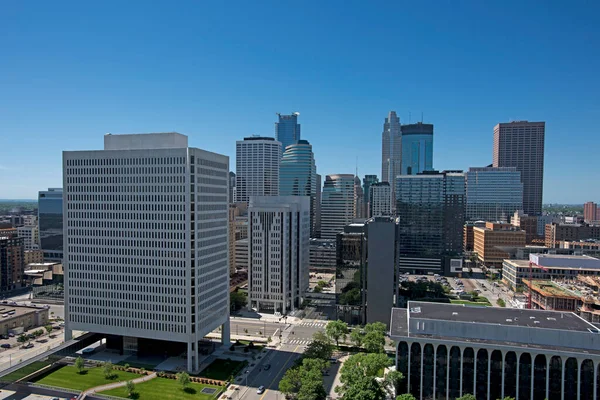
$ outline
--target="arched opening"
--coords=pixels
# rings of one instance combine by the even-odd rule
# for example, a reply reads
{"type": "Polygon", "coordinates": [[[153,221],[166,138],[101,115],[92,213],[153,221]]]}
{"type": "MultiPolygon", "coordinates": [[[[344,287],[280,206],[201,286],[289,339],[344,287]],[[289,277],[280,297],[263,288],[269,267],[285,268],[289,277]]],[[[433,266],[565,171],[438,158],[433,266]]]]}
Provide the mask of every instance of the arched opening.
{"type": "Polygon", "coordinates": [[[433,393],[433,381],[435,361],[434,354],[434,349],[432,344],[425,344],[423,352],[423,385],[421,389],[423,398],[428,398],[432,397],[433,393]]]}
{"type": "Polygon", "coordinates": [[[500,399],[502,394],[501,390],[502,380],[502,354],[500,350],[495,350],[491,353],[490,372],[490,399],[500,399]]]}
{"type": "Polygon", "coordinates": [[[419,343],[412,343],[410,350],[410,368],[411,372],[410,377],[410,392],[415,398],[420,398],[421,390],[420,386],[421,372],[421,347],[419,343]]]}
{"type": "Polygon", "coordinates": [[[546,357],[543,355],[536,355],[534,362],[534,400],[542,400],[546,399],[546,357]]]}
{"type": "Polygon", "coordinates": [[[405,378],[400,384],[400,393],[406,393],[407,389],[408,375],[408,353],[409,351],[407,342],[401,341],[398,346],[397,354],[398,354],[397,366],[397,370],[402,373],[405,378]]]}
{"type": "Polygon", "coordinates": [[[524,353],[520,355],[519,364],[519,391],[518,395],[520,400],[527,400],[531,398],[531,371],[532,361],[530,353],[524,353]]]}
{"type": "Polygon", "coordinates": [[[550,360],[549,371],[549,387],[548,400],[561,400],[562,380],[562,361],[561,357],[557,356],[553,356],[550,360]]]}
{"type": "Polygon", "coordinates": [[[578,364],[576,358],[568,358],[565,364],[564,393],[564,399],[577,399],[578,377],[578,364]]]}
{"type": "Polygon", "coordinates": [[[436,366],[435,370],[436,378],[436,383],[435,388],[436,398],[445,398],[446,396],[447,365],[448,358],[447,355],[447,348],[443,345],[438,345],[436,353],[436,366]]]}
{"type": "Polygon", "coordinates": [[[511,351],[506,354],[505,358],[504,367],[505,380],[504,389],[504,396],[516,398],[516,386],[517,378],[516,374],[517,370],[517,357],[515,352],[511,351]]]}
{"type": "Polygon", "coordinates": [[[468,393],[473,394],[474,388],[474,359],[475,357],[473,348],[465,348],[463,352],[462,378],[462,396],[468,393]]]}
{"type": "Polygon", "coordinates": [[[581,378],[580,391],[580,400],[593,400],[594,378],[594,365],[592,360],[587,359],[582,362],[581,367],[580,380],[581,378]]]}
{"type": "Polygon", "coordinates": [[[450,351],[450,360],[449,383],[449,397],[451,399],[460,397],[461,366],[461,352],[459,347],[453,346],[450,351]]]}
{"type": "Polygon", "coordinates": [[[485,400],[488,398],[487,393],[488,361],[488,352],[484,349],[480,349],[477,353],[476,385],[476,398],[479,400],[485,400]]]}

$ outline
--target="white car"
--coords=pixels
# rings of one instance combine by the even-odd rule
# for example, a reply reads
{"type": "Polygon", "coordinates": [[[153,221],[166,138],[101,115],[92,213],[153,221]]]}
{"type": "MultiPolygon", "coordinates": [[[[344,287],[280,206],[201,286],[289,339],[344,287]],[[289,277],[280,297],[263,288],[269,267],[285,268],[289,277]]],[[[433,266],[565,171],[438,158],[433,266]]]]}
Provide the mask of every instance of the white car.
{"type": "Polygon", "coordinates": [[[265,387],[264,386],[260,386],[259,388],[258,386],[257,393],[257,394],[261,394],[264,393],[265,389],[265,387]]]}

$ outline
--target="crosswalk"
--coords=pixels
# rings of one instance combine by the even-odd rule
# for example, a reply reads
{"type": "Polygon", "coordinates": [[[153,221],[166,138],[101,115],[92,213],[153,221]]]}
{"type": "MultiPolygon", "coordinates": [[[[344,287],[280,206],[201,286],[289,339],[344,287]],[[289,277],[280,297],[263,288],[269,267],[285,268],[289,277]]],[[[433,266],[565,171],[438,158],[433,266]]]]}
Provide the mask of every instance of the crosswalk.
{"type": "Polygon", "coordinates": [[[323,328],[328,324],[325,322],[302,322],[297,325],[301,326],[305,326],[314,327],[323,328]]]}
{"type": "Polygon", "coordinates": [[[312,340],[308,339],[294,339],[288,341],[289,344],[302,345],[306,345],[310,344],[312,340]]]}

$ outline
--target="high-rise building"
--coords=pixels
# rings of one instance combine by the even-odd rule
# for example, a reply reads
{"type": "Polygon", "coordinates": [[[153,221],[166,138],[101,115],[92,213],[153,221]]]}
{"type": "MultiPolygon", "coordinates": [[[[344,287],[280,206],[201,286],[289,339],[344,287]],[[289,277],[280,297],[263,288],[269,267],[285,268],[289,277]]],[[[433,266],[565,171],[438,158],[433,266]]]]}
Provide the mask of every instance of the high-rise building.
{"type": "Polygon", "coordinates": [[[370,185],[369,202],[369,217],[384,216],[392,216],[392,190],[391,185],[387,182],[382,182],[380,183],[374,183],[370,185]]]}
{"type": "Polygon", "coordinates": [[[299,114],[298,112],[295,112],[290,115],[283,115],[278,113],[278,122],[275,123],[275,139],[281,143],[283,152],[289,145],[296,144],[301,138],[301,126],[297,123],[299,114]]]}
{"type": "Polygon", "coordinates": [[[334,175],[327,175],[323,186],[321,206],[321,238],[326,239],[335,239],[337,234],[343,230],[344,226],[352,222],[355,214],[354,206],[355,204],[355,194],[354,175],[350,174],[336,174],[334,175]]]}
{"type": "Polygon", "coordinates": [[[230,170],[229,175],[229,183],[228,196],[230,204],[235,202],[235,194],[236,178],[236,174],[230,170]]]}
{"type": "Polygon", "coordinates": [[[526,214],[536,216],[542,213],[543,180],[544,170],[544,154],[545,122],[516,121],[508,123],[499,123],[494,128],[493,167],[514,167],[520,172],[523,185],[523,210],[526,214]]]}
{"type": "Polygon", "coordinates": [[[22,287],[24,279],[24,251],[23,238],[14,236],[0,236],[0,292],[4,293],[22,287]]]}
{"type": "Polygon", "coordinates": [[[267,137],[252,136],[236,142],[236,202],[248,202],[250,196],[279,196],[279,190],[281,151],[281,142],[277,141],[273,138],[267,137]]]}
{"type": "Polygon", "coordinates": [[[393,184],[396,176],[401,174],[402,156],[402,138],[400,120],[395,111],[390,111],[387,118],[385,119],[382,136],[382,166],[381,181],[393,184]]]}
{"type": "Polygon", "coordinates": [[[310,233],[311,237],[315,237],[316,231],[317,193],[317,181],[316,166],[312,147],[308,141],[301,140],[286,147],[281,160],[280,177],[280,196],[310,196],[310,224],[311,228],[310,233]]]}
{"type": "Polygon", "coordinates": [[[369,202],[370,190],[370,186],[375,183],[379,182],[377,175],[366,175],[363,179],[364,209],[364,215],[370,215],[370,207],[369,202]]]}
{"type": "Polygon", "coordinates": [[[598,211],[599,211],[596,203],[592,202],[586,202],[584,205],[584,221],[588,222],[598,220],[600,220],[598,211]]]}
{"type": "Polygon", "coordinates": [[[316,200],[315,219],[315,238],[321,238],[321,211],[322,189],[322,176],[319,174],[317,174],[317,180],[316,178],[317,184],[316,200]]]}
{"type": "Polygon", "coordinates": [[[508,221],[515,211],[523,209],[523,185],[521,181],[521,173],[514,167],[484,167],[482,168],[471,168],[465,173],[466,181],[466,220],[471,221],[483,220],[486,221],[508,221]]]}
{"type": "Polygon", "coordinates": [[[38,216],[40,243],[41,248],[44,252],[44,258],[48,260],[53,260],[60,261],[63,257],[63,192],[62,188],[50,188],[46,191],[40,191],[38,194],[38,216]]]}
{"type": "Polygon", "coordinates": [[[24,248],[26,250],[34,250],[39,249],[39,245],[40,241],[39,236],[39,231],[37,226],[31,226],[25,225],[17,228],[18,236],[23,238],[24,248]]]}
{"type": "Polygon", "coordinates": [[[399,264],[401,271],[423,274],[434,272],[447,274],[458,272],[462,267],[462,263],[457,256],[462,253],[463,241],[462,235],[465,221],[465,181],[464,174],[459,171],[428,171],[415,175],[402,175],[397,178],[396,187],[397,214],[399,218],[400,230],[398,251],[399,257],[399,264]]]}
{"type": "Polygon", "coordinates": [[[260,310],[270,310],[284,314],[301,306],[303,296],[308,288],[309,280],[310,203],[310,196],[282,196],[272,197],[251,196],[249,206],[248,284],[249,308],[260,310]]]}
{"type": "Polygon", "coordinates": [[[188,146],[188,137],[177,133],[151,133],[153,134],[104,135],[104,150],[82,151],[64,151],[63,156],[63,176],[65,240],[64,250],[66,339],[70,338],[73,330],[102,333],[112,336],[108,347],[130,354],[159,348],[169,354],[187,353],[187,369],[194,372],[199,370],[199,347],[204,336],[221,326],[223,342],[229,343],[228,199],[228,157],[188,146]]]}
{"type": "Polygon", "coordinates": [[[401,174],[406,175],[414,175],[421,172],[433,170],[433,124],[424,124],[419,122],[414,124],[401,125],[402,147],[402,154],[401,158],[402,162],[401,170],[401,174]]]}
{"type": "Polygon", "coordinates": [[[354,199],[355,205],[354,203],[354,208],[355,212],[354,217],[358,219],[362,218],[366,218],[366,214],[364,212],[364,195],[359,176],[355,176],[354,199]]]}

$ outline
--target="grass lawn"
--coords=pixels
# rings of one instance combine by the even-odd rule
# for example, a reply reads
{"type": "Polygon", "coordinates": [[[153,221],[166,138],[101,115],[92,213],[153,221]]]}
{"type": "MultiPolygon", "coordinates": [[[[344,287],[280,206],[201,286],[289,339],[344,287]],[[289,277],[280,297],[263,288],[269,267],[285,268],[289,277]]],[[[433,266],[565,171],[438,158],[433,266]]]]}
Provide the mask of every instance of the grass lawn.
{"type": "Polygon", "coordinates": [[[247,363],[247,361],[240,361],[221,359],[217,359],[201,372],[198,376],[219,380],[225,380],[229,379],[232,375],[235,376],[247,363]]]}
{"type": "MultiPolygon", "coordinates": [[[[183,400],[187,399],[194,400],[206,400],[215,399],[214,395],[208,395],[200,392],[204,387],[208,387],[217,389],[216,394],[220,392],[220,387],[195,383],[190,383],[184,392],[179,383],[175,380],[164,378],[156,378],[149,381],[135,385],[135,399],[142,400],[183,400]]],[[[103,392],[101,393],[108,395],[124,398],[128,398],[126,388],[122,387],[103,392]]]]}
{"type": "Polygon", "coordinates": [[[474,306],[487,307],[492,305],[488,302],[475,302],[464,300],[451,300],[451,304],[462,304],[472,306],[474,306]]]}
{"type": "Polygon", "coordinates": [[[0,381],[11,382],[15,381],[31,374],[53,363],[53,360],[46,360],[44,361],[38,361],[26,366],[7,375],[1,378],[0,377],[0,381]]]}
{"type": "Polygon", "coordinates": [[[113,371],[116,377],[111,380],[105,379],[102,367],[86,368],[82,374],[78,374],[77,369],[73,366],[65,366],[36,381],[36,383],[44,384],[59,387],[81,390],[85,390],[94,387],[114,382],[130,380],[140,377],[142,375],[121,371],[113,371]]]}
{"type": "Polygon", "coordinates": [[[125,360],[119,362],[115,365],[124,366],[127,364],[132,368],[143,368],[149,371],[153,371],[157,364],[150,364],[132,361],[132,362],[125,360]]]}

